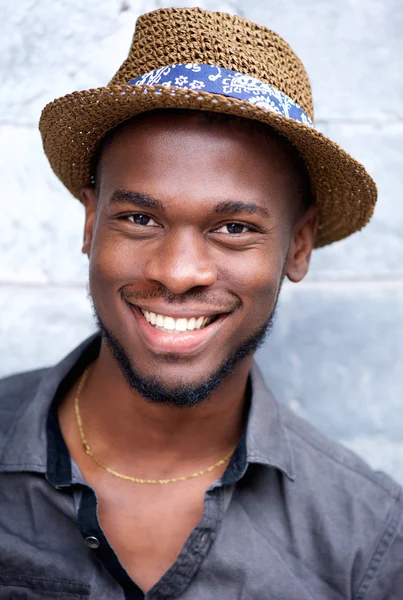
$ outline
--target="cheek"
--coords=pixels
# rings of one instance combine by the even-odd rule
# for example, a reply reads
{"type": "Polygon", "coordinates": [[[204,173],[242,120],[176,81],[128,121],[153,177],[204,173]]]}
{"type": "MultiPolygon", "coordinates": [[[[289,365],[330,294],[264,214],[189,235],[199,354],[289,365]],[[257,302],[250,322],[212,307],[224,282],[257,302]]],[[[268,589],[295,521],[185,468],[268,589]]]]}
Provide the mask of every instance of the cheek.
{"type": "Polygon", "coordinates": [[[137,285],[138,291],[141,286],[143,267],[141,261],[145,254],[137,250],[132,241],[119,238],[109,232],[96,237],[92,246],[89,265],[89,287],[94,307],[104,323],[110,327],[115,327],[122,317],[123,303],[120,293],[123,287],[129,284],[137,285]]]}
{"type": "Polygon", "coordinates": [[[237,293],[241,298],[246,312],[250,311],[253,322],[263,322],[273,310],[280,285],[285,257],[280,253],[273,254],[265,249],[256,249],[246,253],[242,258],[236,257],[231,260],[223,261],[220,272],[224,281],[232,281],[237,293]]]}
{"type": "Polygon", "coordinates": [[[95,239],[92,248],[89,267],[90,275],[90,280],[94,284],[103,283],[111,287],[111,292],[115,288],[137,279],[142,271],[143,267],[141,260],[144,255],[136,246],[133,242],[111,233],[99,234],[95,239]]]}

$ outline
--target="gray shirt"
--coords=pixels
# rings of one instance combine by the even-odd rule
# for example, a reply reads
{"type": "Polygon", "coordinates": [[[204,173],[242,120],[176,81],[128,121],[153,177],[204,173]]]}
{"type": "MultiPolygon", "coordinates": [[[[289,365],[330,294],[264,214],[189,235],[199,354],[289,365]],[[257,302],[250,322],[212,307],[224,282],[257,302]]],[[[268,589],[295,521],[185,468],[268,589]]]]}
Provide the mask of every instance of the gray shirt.
{"type": "Polygon", "coordinates": [[[223,477],[206,491],[203,517],[184,545],[175,563],[145,596],[121,565],[98,523],[96,494],[83,479],[70,457],[60,431],[56,409],[57,401],[99,351],[99,338],[94,337],[83,344],[53,369],[16,375],[0,381],[0,600],[113,600],[134,599],[159,600],[179,597],[185,600],[403,600],[403,510],[401,488],[386,475],[374,472],[360,459],[343,447],[326,439],[311,426],[274,401],[256,366],[251,371],[250,408],[244,435],[223,477]]]}

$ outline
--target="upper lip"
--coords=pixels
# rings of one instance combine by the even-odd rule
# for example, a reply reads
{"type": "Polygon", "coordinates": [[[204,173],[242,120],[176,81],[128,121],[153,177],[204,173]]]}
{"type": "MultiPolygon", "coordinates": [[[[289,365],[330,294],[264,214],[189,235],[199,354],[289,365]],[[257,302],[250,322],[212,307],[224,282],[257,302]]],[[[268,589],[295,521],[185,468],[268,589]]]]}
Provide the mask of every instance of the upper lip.
{"type": "Polygon", "coordinates": [[[226,314],[231,311],[224,311],[222,309],[214,309],[203,307],[198,308],[180,307],[173,308],[172,306],[162,307],[154,307],[144,304],[139,304],[132,302],[128,299],[127,301],[134,306],[144,311],[153,312],[153,313],[171,317],[175,319],[184,318],[191,319],[189,318],[195,317],[196,318],[202,316],[206,317],[219,315],[220,314],[226,314]]]}

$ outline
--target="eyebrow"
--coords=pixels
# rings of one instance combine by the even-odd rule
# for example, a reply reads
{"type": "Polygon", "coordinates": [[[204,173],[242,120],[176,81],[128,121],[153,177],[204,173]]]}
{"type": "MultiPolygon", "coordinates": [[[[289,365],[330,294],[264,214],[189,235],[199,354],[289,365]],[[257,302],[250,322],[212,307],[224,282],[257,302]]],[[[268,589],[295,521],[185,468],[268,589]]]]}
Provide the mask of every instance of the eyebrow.
{"type": "MultiPolygon", "coordinates": [[[[114,191],[109,199],[109,205],[124,204],[128,204],[137,208],[148,209],[156,209],[164,211],[163,203],[158,199],[148,194],[122,189],[114,191]]],[[[253,214],[258,214],[268,219],[271,215],[270,211],[266,208],[254,203],[227,200],[218,203],[212,212],[221,215],[235,215],[240,213],[253,214]]]]}
{"type": "Polygon", "coordinates": [[[216,206],[214,212],[217,214],[227,214],[234,215],[239,213],[254,214],[258,214],[262,216],[267,218],[271,216],[270,211],[266,208],[259,205],[255,203],[251,203],[239,201],[229,201],[231,200],[221,202],[216,206]]]}
{"type": "Polygon", "coordinates": [[[127,204],[138,208],[149,209],[158,209],[164,212],[164,208],[161,201],[147,194],[132,191],[128,190],[120,189],[113,192],[109,199],[109,205],[123,204],[127,204]]]}

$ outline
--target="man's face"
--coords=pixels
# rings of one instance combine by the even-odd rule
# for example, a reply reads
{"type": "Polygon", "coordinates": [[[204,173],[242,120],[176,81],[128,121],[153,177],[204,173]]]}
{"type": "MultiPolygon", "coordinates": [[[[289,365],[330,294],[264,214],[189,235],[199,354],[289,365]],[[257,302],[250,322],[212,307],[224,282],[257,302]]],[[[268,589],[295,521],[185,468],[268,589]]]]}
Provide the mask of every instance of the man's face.
{"type": "Polygon", "coordinates": [[[157,383],[167,390],[199,385],[264,328],[273,312],[283,277],[289,267],[289,250],[295,236],[296,215],[292,169],[275,143],[248,125],[220,122],[206,123],[192,115],[153,113],[121,128],[103,150],[98,190],[85,189],[83,195],[87,213],[84,249],[90,255],[90,289],[95,309],[106,330],[113,336],[139,376],[157,383]]]}

